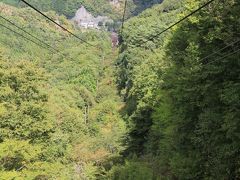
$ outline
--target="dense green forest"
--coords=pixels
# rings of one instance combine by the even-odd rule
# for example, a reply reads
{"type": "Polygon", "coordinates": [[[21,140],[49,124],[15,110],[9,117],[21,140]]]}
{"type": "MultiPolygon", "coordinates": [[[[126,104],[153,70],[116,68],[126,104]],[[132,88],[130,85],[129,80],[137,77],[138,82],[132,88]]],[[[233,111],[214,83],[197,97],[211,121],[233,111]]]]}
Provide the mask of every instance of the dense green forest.
{"type": "MultiPolygon", "coordinates": [[[[84,6],[94,15],[106,15],[111,17],[115,19],[120,18],[120,14],[123,7],[123,1],[120,1],[121,8],[117,9],[116,9],[110,5],[109,0],[58,0],[28,0],[27,2],[31,3],[33,5],[39,9],[43,11],[50,11],[52,10],[56,12],[60,15],[64,15],[69,18],[73,17],[78,8],[79,8],[83,5],[84,6]]],[[[26,7],[26,5],[20,1],[16,0],[2,0],[0,1],[17,7],[26,7]]]]}
{"type": "MultiPolygon", "coordinates": [[[[83,6],[95,16],[99,15],[103,15],[108,16],[117,21],[121,19],[122,17],[124,5],[124,0],[119,0],[118,2],[120,6],[114,6],[110,4],[111,0],[28,0],[27,2],[31,3],[33,5],[39,9],[43,11],[50,11],[52,10],[56,12],[60,15],[64,15],[68,18],[74,17],[76,10],[82,6],[83,6]]],[[[126,11],[127,17],[138,14],[139,13],[145,9],[155,4],[160,3],[163,1],[161,0],[128,0],[127,3],[127,7],[126,11]]],[[[26,5],[20,1],[16,0],[0,0],[0,2],[6,3],[17,7],[26,7],[26,5]]]]}
{"type": "Polygon", "coordinates": [[[127,149],[123,152],[127,160],[125,166],[116,167],[114,178],[122,180],[127,179],[240,179],[240,156],[239,152],[240,146],[239,140],[240,124],[240,62],[239,43],[240,21],[240,2],[236,0],[225,1],[217,0],[170,30],[158,36],[158,33],[200,6],[208,1],[192,1],[165,0],[162,5],[156,6],[129,20],[125,25],[123,36],[123,43],[121,47],[121,53],[117,61],[118,70],[117,75],[119,89],[126,102],[125,112],[129,128],[129,135],[127,139],[127,149]]]}
{"type": "Polygon", "coordinates": [[[13,0],[1,0],[0,5],[0,150],[0,179],[6,180],[15,179],[76,179],[91,180],[96,179],[133,180],[147,180],[224,179],[240,179],[240,45],[240,2],[236,0],[215,0],[177,25],[163,33],[165,29],[207,2],[206,0],[169,0],[127,1],[127,19],[121,32],[121,44],[117,47],[112,47],[109,32],[77,29],[69,20],[82,2],[94,15],[107,15],[117,19],[121,18],[123,7],[117,10],[111,9],[108,1],[81,0],[53,1],[42,1],[28,0],[34,5],[82,39],[88,43],[82,42],[48,21],[32,10],[13,0]],[[53,47],[43,48],[21,37],[19,33],[45,47],[45,45],[12,25],[6,19],[11,21],[53,47]]]}
{"type": "Polygon", "coordinates": [[[103,164],[107,164],[119,156],[119,152],[124,148],[120,145],[120,141],[126,130],[125,124],[118,111],[123,105],[118,95],[114,84],[112,65],[116,55],[112,52],[110,39],[108,34],[103,32],[101,34],[91,31],[83,33],[77,30],[63,17],[59,17],[52,13],[47,15],[59,20],[61,24],[87,41],[97,47],[84,44],[50,23],[36,13],[29,9],[19,9],[0,3],[1,15],[43,40],[59,51],[52,53],[20,37],[2,26],[6,26],[19,33],[17,28],[0,18],[1,29],[0,46],[0,125],[0,179],[93,179],[104,174],[103,164]]]}

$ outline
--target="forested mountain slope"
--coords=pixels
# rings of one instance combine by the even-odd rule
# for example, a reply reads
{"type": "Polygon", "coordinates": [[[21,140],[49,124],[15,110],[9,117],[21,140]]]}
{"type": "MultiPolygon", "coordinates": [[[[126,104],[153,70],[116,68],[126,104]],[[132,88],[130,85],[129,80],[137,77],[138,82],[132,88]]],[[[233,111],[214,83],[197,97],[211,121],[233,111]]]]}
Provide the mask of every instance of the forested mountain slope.
{"type": "MultiPolygon", "coordinates": [[[[108,16],[113,19],[116,20],[120,20],[122,17],[124,6],[124,0],[27,0],[27,2],[33,5],[39,9],[43,11],[49,11],[51,10],[56,12],[60,15],[64,15],[69,18],[72,18],[80,7],[83,6],[90,12],[95,16],[100,15],[108,16]]],[[[150,7],[155,4],[160,3],[163,1],[161,0],[128,0],[127,3],[127,16],[129,17],[133,15],[137,15],[137,14],[145,9],[150,7]]],[[[20,1],[16,0],[0,0],[0,2],[2,2],[18,7],[25,7],[24,3],[20,1]]]]}
{"type": "Polygon", "coordinates": [[[63,17],[59,17],[52,12],[46,14],[55,19],[59,19],[61,25],[67,28],[95,47],[86,44],[71,36],[29,9],[23,8],[19,9],[0,3],[1,16],[11,21],[58,50],[60,52],[50,52],[46,49],[42,48],[12,32],[7,27],[35,41],[39,42],[13,26],[0,17],[0,127],[0,179],[93,179],[104,176],[104,169],[102,165],[106,164],[119,155],[122,148],[120,141],[126,129],[125,124],[118,112],[122,105],[120,98],[117,96],[112,73],[112,65],[115,55],[111,47],[111,41],[107,33],[99,33],[92,31],[82,33],[74,29],[67,19],[63,17]]]}
{"type": "Polygon", "coordinates": [[[236,179],[240,179],[240,157],[239,153],[240,145],[239,141],[240,123],[240,56],[239,50],[240,14],[240,4],[238,0],[224,1],[216,0],[178,25],[159,35],[163,30],[208,1],[190,1],[166,0],[161,4],[145,11],[137,17],[132,18],[125,24],[123,34],[123,42],[121,46],[121,53],[117,62],[118,71],[117,76],[119,89],[126,102],[125,112],[127,116],[126,120],[130,129],[129,136],[127,140],[128,147],[124,152],[126,159],[125,165],[115,167],[113,174],[113,179],[236,179]]]}
{"type": "MultiPolygon", "coordinates": [[[[240,136],[240,38],[240,2],[236,0],[214,0],[203,8],[175,26],[165,31],[168,27],[204,4],[206,0],[165,0],[160,4],[160,0],[139,1],[128,1],[126,13],[133,16],[125,22],[121,34],[121,43],[119,49],[111,46],[110,33],[91,30],[79,31],[68,19],[76,9],[75,2],[82,3],[97,15],[107,13],[118,20],[122,8],[118,13],[103,10],[101,5],[109,2],[92,0],[78,1],[73,0],[63,1],[42,1],[28,0],[52,18],[88,43],[81,42],[29,9],[17,4],[13,7],[0,2],[0,121],[0,179],[90,179],[138,180],[187,179],[240,179],[240,136]],[[18,32],[36,41],[6,21],[2,17],[6,18],[42,40],[59,52],[51,52],[28,41],[12,31],[18,32]]],[[[16,1],[3,0],[9,3],[16,1]]]]}
{"type": "MultiPolygon", "coordinates": [[[[133,15],[137,15],[138,14],[144,10],[151,7],[152,6],[156,4],[159,4],[163,2],[163,0],[133,0],[133,3],[135,7],[133,11],[132,12],[133,15]]],[[[131,1],[129,2],[128,0],[129,5],[131,2],[131,1]]]]}
{"type": "MultiPolygon", "coordinates": [[[[86,7],[88,11],[90,11],[93,15],[97,16],[98,15],[106,15],[111,17],[115,19],[120,18],[120,14],[123,8],[123,1],[121,0],[119,2],[119,6],[116,6],[119,8],[117,8],[110,3],[110,0],[59,0],[27,0],[27,2],[33,5],[42,11],[49,11],[51,10],[56,12],[60,15],[64,15],[69,18],[74,17],[75,13],[82,5],[86,7]]],[[[20,1],[16,0],[1,0],[0,2],[2,2],[19,7],[26,7],[24,3],[20,1]]]]}

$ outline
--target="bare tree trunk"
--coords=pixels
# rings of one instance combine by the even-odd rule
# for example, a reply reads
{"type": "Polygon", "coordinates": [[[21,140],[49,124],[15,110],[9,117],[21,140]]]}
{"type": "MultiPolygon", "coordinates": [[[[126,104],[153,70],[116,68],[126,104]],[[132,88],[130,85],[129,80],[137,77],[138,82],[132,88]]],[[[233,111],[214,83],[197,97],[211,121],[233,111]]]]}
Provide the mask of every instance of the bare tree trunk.
{"type": "Polygon", "coordinates": [[[89,116],[89,109],[90,109],[88,104],[87,106],[87,122],[88,124],[89,116]]]}
{"type": "Polygon", "coordinates": [[[87,123],[87,106],[85,104],[84,111],[84,121],[86,125],[87,123]]]}
{"type": "Polygon", "coordinates": [[[89,113],[89,106],[87,103],[84,108],[84,121],[86,125],[88,123],[89,113]]]}

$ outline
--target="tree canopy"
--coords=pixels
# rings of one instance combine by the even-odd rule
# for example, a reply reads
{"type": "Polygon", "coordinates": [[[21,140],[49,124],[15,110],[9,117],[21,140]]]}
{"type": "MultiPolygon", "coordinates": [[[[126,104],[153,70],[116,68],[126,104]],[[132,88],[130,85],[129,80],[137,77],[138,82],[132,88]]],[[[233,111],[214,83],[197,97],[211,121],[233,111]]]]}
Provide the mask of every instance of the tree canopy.
{"type": "MultiPolygon", "coordinates": [[[[121,47],[121,53],[117,62],[118,71],[117,75],[119,89],[126,102],[126,118],[130,128],[129,136],[127,140],[128,147],[124,153],[128,160],[125,166],[120,166],[115,172],[115,178],[125,176],[129,179],[140,179],[137,175],[133,178],[127,170],[135,167],[134,162],[142,162],[142,167],[151,168],[147,171],[154,174],[154,179],[239,179],[239,158],[238,150],[240,145],[238,136],[240,120],[239,112],[239,87],[239,45],[238,41],[239,23],[239,2],[234,0],[226,2],[218,1],[212,3],[177,26],[159,36],[157,34],[206,2],[202,1],[173,1],[165,1],[160,5],[156,6],[129,20],[125,25],[125,30],[123,34],[123,43],[121,47]],[[137,160],[132,157],[137,156],[137,160]]],[[[144,170],[139,169],[139,173],[144,170]]]]}
{"type": "MultiPolygon", "coordinates": [[[[119,143],[126,130],[126,126],[119,112],[122,102],[117,93],[114,82],[112,65],[116,55],[112,53],[110,37],[107,32],[88,31],[84,32],[78,30],[63,16],[59,16],[52,12],[46,13],[55,19],[59,19],[60,23],[82,38],[95,46],[89,46],[71,37],[63,31],[46,20],[30,9],[26,8],[16,8],[1,3],[0,7],[2,16],[45,42],[59,51],[58,53],[53,53],[25,39],[8,29],[1,27],[0,32],[0,120],[0,178],[6,179],[95,179],[104,175],[105,167],[110,166],[112,161],[117,158],[124,147],[119,143]]],[[[0,23],[44,46],[45,45],[16,28],[1,18],[0,23]]]]}
{"type": "Polygon", "coordinates": [[[15,31],[44,46],[44,44],[23,32],[2,18],[0,18],[0,175],[2,179],[102,179],[127,180],[193,179],[240,179],[239,135],[240,125],[240,60],[239,39],[240,25],[239,16],[240,4],[238,0],[221,1],[216,0],[166,31],[164,30],[204,4],[205,0],[128,1],[129,5],[123,31],[119,34],[121,42],[119,47],[112,46],[109,32],[91,29],[78,29],[68,20],[82,2],[94,15],[107,15],[118,18],[122,9],[111,9],[108,1],[85,0],[81,1],[70,0],[66,1],[29,1],[72,32],[94,46],[79,41],[49,22],[30,9],[9,0],[5,0],[0,3],[1,15],[59,51],[54,53],[19,36],[15,31]],[[6,2],[15,6],[5,5],[6,2]]]}

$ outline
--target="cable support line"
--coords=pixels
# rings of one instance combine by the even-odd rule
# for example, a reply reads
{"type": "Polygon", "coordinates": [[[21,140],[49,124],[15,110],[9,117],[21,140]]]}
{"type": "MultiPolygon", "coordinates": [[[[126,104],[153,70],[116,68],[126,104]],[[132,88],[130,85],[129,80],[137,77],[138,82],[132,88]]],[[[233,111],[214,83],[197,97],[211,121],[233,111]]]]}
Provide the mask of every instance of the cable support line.
{"type": "Polygon", "coordinates": [[[240,52],[240,47],[239,49],[228,54],[222,57],[208,63],[206,64],[210,64],[213,63],[217,61],[219,61],[232,55],[237,54],[235,53],[240,52]]]}
{"type": "MultiPolygon", "coordinates": [[[[152,41],[159,36],[169,30],[175,26],[179,24],[188,18],[204,8],[210,4],[214,1],[216,0],[211,0],[201,6],[197,9],[193,11],[186,16],[181,19],[170,26],[157,34],[156,35],[149,38],[150,39],[147,39],[152,41]]],[[[143,43],[147,43],[147,41],[146,41],[143,43]]]]}
{"type": "Polygon", "coordinates": [[[98,47],[96,46],[91,44],[86,41],[73,33],[58,23],[56,22],[48,16],[43,13],[35,7],[24,0],[21,0],[21,1],[34,10],[40,14],[53,23],[62,29],[70,34],[74,37],[81,41],[82,41],[82,42],[94,47],[98,47]]]}
{"type": "Polygon", "coordinates": [[[236,40],[238,41],[233,42],[226,46],[222,48],[217,51],[212,53],[201,59],[198,61],[202,61],[212,56],[213,55],[214,55],[222,51],[223,50],[224,50],[233,45],[239,42],[240,42],[240,40],[236,40]]]}
{"type": "Polygon", "coordinates": [[[124,6],[124,10],[122,20],[121,35],[122,34],[124,27],[125,18],[127,5],[127,0],[125,0],[124,6]]]}
{"type": "Polygon", "coordinates": [[[28,41],[30,41],[35,44],[43,48],[48,50],[53,53],[54,53],[56,52],[52,51],[48,48],[42,45],[27,37],[23,35],[8,27],[2,24],[0,24],[0,26],[1,26],[10,31],[14,33],[28,41]]]}
{"type": "MultiPolygon", "coordinates": [[[[19,33],[14,30],[13,30],[10,28],[0,23],[0,27],[1,26],[10,31],[25,39],[26,40],[31,42],[37,45],[42,48],[46,49],[54,54],[55,54],[55,52],[50,50],[50,49],[46,47],[41,44],[40,44],[25,36],[19,33]]],[[[69,57],[66,55],[62,54],[63,57],[68,58],[72,60],[74,59],[70,57],[69,57]]],[[[61,52],[59,51],[57,50],[57,52],[61,52]]]]}
{"type": "Polygon", "coordinates": [[[37,37],[33,35],[19,26],[14,23],[8,19],[0,15],[0,19],[1,18],[6,21],[12,25],[16,27],[22,31],[35,39],[43,44],[57,52],[58,52],[60,51],[56,49],[43,41],[37,37]]]}

